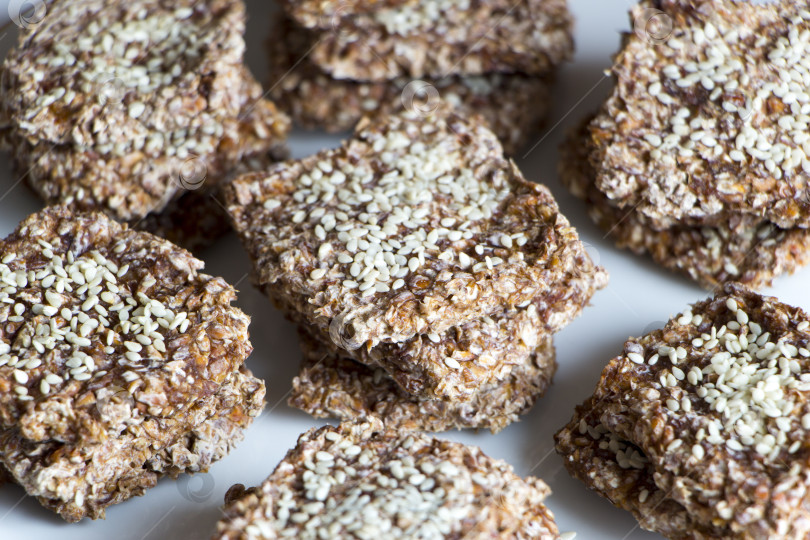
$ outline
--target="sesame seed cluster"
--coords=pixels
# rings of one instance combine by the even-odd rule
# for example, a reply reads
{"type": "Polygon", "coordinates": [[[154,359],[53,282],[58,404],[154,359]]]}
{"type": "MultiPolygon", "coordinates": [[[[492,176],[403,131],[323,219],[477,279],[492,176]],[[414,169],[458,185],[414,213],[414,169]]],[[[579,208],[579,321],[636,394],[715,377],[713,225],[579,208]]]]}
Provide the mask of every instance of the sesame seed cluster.
{"type": "Polygon", "coordinates": [[[257,282],[289,317],[332,351],[366,365],[383,368],[406,392],[421,399],[475,401],[486,384],[507,381],[511,371],[532,362],[534,352],[549,333],[559,330],[576,317],[596,289],[606,285],[607,275],[593,263],[546,188],[525,181],[514,165],[503,158],[500,145],[490,130],[443,107],[428,118],[407,112],[359,125],[353,138],[337,149],[237,179],[227,190],[229,211],[255,266],[257,282]]]}
{"type": "Polygon", "coordinates": [[[76,213],[64,206],[53,206],[29,217],[10,236],[0,242],[0,389],[0,463],[26,491],[69,521],[102,517],[106,506],[143,492],[163,474],[200,471],[224,455],[263,406],[264,384],[241,367],[251,348],[247,338],[248,317],[230,305],[236,291],[222,280],[198,273],[204,264],[182,249],[149,234],[133,231],[98,213],[76,213]]]}
{"type": "Polygon", "coordinates": [[[805,464],[810,415],[806,400],[810,394],[810,317],[800,310],[780,303],[774,298],[763,297],[738,284],[728,284],[718,296],[697,304],[670,320],[665,328],[626,343],[623,354],[608,364],[593,396],[578,409],[572,421],[557,435],[557,450],[565,456],[568,469],[589,486],[635,514],[643,526],[674,538],[683,537],[683,531],[698,531],[698,538],[795,538],[808,534],[807,518],[795,509],[801,505],[810,473],[805,464]]]}
{"type": "Polygon", "coordinates": [[[736,281],[756,289],[769,286],[776,276],[793,272],[799,268],[810,263],[810,231],[796,227],[783,230],[771,222],[751,215],[732,215],[722,224],[695,226],[682,224],[660,229],[640,212],[628,211],[614,206],[594,184],[596,173],[588,158],[593,145],[588,143],[588,119],[570,135],[562,147],[559,170],[562,181],[574,195],[586,201],[590,218],[611,236],[620,248],[628,249],[640,255],[646,253],[657,263],[667,269],[686,275],[708,289],[714,289],[728,281],[736,281]]]}
{"type": "Polygon", "coordinates": [[[399,434],[376,421],[350,423],[310,430],[299,438],[298,444],[261,486],[246,490],[240,485],[231,489],[224,517],[217,525],[216,539],[296,537],[303,539],[346,537],[363,539],[404,537],[434,539],[461,537],[473,539],[499,537],[554,539],[559,535],[552,514],[542,503],[550,491],[541,480],[531,477],[524,479],[515,476],[510,466],[483,454],[479,449],[418,434],[399,434]]]}
{"type": "Polygon", "coordinates": [[[237,0],[182,1],[170,3],[148,0],[134,2],[90,0],[72,1],[59,0],[48,4],[46,17],[38,24],[22,30],[17,47],[5,58],[0,85],[0,118],[7,127],[0,143],[14,153],[14,160],[36,192],[50,203],[71,203],[83,209],[101,209],[118,219],[136,221],[151,213],[159,213],[185,190],[182,179],[191,165],[198,164],[210,186],[219,182],[244,158],[279,150],[290,124],[271,102],[260,99],[262,89],[243,65],[244,4],[237,0]]]}
{"type": "MultiPolygon", "coordinates": [[[[640,252],[648,251],[665,266],[681,270],[709,286],[731,280],[757,287],[769,284],[773,277],[807,263],[807,228],[810,223],[810,192],[806,189],[810,170],[810,142],[807,131],[810,109],[810,95],[806,90],[810,80],[810,13],[804,4],[786,1],[764,2],[668,0],[660,3],[644,2],[634,7],[630,16],[641,22],[647,10],[661,8],[660,18],[672,23],[672,31],[665,40],[640,28],[627,35],[611,69],[617,85],[588,126],[571,138],[569,155],[583,152],[574,147],[586,147],[588,187],[574,190],[598,209],[591,212],[620,244],[640,252]],[[656,239],[674,245],[683,254],[678,261],[667,261],[664,250],[655,254],[656,239]],[[733,247],[715,247],[717,236],[733,247]],[[689,247],[699,253],[689,261],[689,247]],[[756,229],[758,238],[751,241],[750,234],[756,229]]],[[[563,176],[577,176],[582,165],[562,162],[563,176]]]]}
{"type": "Polygon", "coordinates": [[[535,76],[545,75],[556,65],[570,57],[573,47],[571,32],[572,19],[565,0],[522,0],[518,2],[503,0],[469,1],[428,0],[417,2],[372,2],[312,1],[296,2],[285,0],[280,3],[287,15],[310,34],[310,59],[322,70],[336,79],[384,82],[401,76],[412,78],[482,75],[492,72],[519,73],[535,76]]]}
{"type": "MultiPolygon", "coordinates": [[[[350,131],[362,117],[374,115],[384,116],[396,112],[405,105],[429,110],[437,104],[427,93],[414,95],[414,101],[409,101],[409,89],[414,89],[411,78],[401,76],[382,82],[373,82],[334,78],[315,65],[307,55],[311,43],[307,33],[288,19],[279,22],[274,33],[279,38],[269,41],[271,98],[288,113],[296,124],[306,129],[323,129],[329,132],[350,131]]],[[[507,154],[515,155],[544,121],[549,110],[551,74],[540,76],[494,72],[481,75],[459,75],[425,79],[427,92],[436,92],[437,96],[468,114],[478,114],[482,116],[501,141],[507,154]]]]}
{"type": "MultiPolygon", "coordinates": [[[[518,365],[508,367],[497,381],[481,385],[468,399],[444,401],[422,397],[412,391],[406,391],[384,369],[369,366],[341,356],[339,352],[333,352],[313,338],[302,333],[301,340],[304,359],[299,373],[293,382],[293,388],[288,401],[291,405],[317,417],[347,420],[376,416],[384,419],[389,429],[436,432],[452,429],[478,428],[497,432],[518,419],[519,415],[529,409],[550,385],[555,369],[555,354],[551,336],[545,336],[542,343],[518,365]]],[[[510,329],[498,329],[505,334],[510,329]]],[[[424,348],[432,348],[428,342],[424,348]]]]}

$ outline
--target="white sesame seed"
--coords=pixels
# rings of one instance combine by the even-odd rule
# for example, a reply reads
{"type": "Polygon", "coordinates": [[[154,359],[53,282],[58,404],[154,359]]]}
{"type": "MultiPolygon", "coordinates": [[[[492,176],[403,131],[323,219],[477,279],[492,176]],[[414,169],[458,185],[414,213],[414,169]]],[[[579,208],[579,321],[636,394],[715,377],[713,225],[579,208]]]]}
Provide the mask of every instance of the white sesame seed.
{"type": "Polygon", "coordinates": [[[128,112],[129,116],[136,119],[140,117],[145,111],[145,105],[140,102],[133,102],[129,107],[128,112]]]}
{"type": "Polygon", "coordinates": [[[628,359],[634,363],[639,364],[644,364],[645,362],[643,356],[640,354],[631,352],[627,355],[628,359]]]}

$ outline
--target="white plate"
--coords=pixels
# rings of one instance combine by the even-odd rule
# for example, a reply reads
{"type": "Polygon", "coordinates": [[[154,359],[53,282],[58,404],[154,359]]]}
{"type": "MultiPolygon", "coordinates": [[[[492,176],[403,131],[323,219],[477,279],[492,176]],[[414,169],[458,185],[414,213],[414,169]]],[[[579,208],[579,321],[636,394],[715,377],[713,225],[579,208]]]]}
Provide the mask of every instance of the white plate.
{"type": "MultiPolygon", "coordinates": [[[[619,42],[619,32],[629,28],[628,10],[631,0],[571,0],[576,18],[577,59],[562,68],[555,93],[555,104],[547,130],[536,139],[537,146],[518,162],[527,177],[548,184],[566,215],[576,225],[594,257],[611,272],[610,287],[596,294],[590,307],[555,339],[560,367],[551,389],[522,420],[496,435],[469,432],[441,434],[447,438],[481,446],[489,455],[509,461],[519,474],[540,476],[554,489],[548,504],[555,514],[561,531],[577,531],[579,540],[641,540],[661,537],[640,530],[632,517],[586,489],[564,471],[561,458],[553,451],[553,433],[568,421],[575,406],[591,393],[606,362],[620,351],[626,338],[657,326],[690,303],[706,297],[706,293],[691,282],[660,269],[647,260],[616,249],[586,216],[583,205],[566,192],[556,177],[557,149],[564,133],[584,115],[595,108],[612,84],[603,74],[619,42]]],[[[121,540],[198,539],[210,537],[226,490],[233,484],[257,485],[268,475],[304,430],[322,423],[286,406],[286,396],[300,359],[293,329],[248,282],[248,260],[233,234],[203,254],[207,272],[222,276],[242,290],[237,304],[252,316],[252,341],[256,350],[247,363],[268,384],[267,410],[247,432],[246,439],[228,457],[213,466],[210,473],[161,482],[145,495],[107,509],[107,520],[65,524],[15,486],[0,487],[0,539],[24,540],[110,538],[121,540]]],[[[0,237],[10,232],[22,218],[42,206],[11,170],[6,155],[0,158],[0,237]]],[[[263,45],[273,9],[265,0],[249,0],[248,60],[261,81],[265,73],[263,45]]],[[[810,308],[809,269],[781,280],[768,292],[792,304],[810,308]]],[[[290,141],[294,155],[298,158],[339,143],[339,137],[297,132],[290,141]]],[[[14,40],[16,28],[11,25],[0,32],[0,44],[5,52],[14,40]]],[[[8,0],[0,0],[0,14],[5,14],[8,0]]]]}

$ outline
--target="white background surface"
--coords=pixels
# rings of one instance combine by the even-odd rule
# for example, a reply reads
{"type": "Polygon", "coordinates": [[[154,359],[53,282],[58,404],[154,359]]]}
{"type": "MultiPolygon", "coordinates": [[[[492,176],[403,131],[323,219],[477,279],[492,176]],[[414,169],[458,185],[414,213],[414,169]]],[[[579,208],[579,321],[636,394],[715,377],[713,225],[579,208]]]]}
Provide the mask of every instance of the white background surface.
{"type": "MultiPolygon", "coordinates": [[[[565,132],[604,97],[612,83],[602,75],[618,45],[619,31],[630,28],[627,13],[631,0],[570,0],[576,19],[577,58],[560,70],[550,122],[536,138],[537,147],[518,161],[527,178],[548,184],[564,212],[578,228],[591,253],[611,273],[610,287],[596,294],[591,308],[555,338],[560,366],[553,387],[522,420],[498,434],[460,432],[440,436],[480,446],[490,455],[509,461],[520,475],[532,474],[544,478],[554,492],[547,503],[556,515],[560,531],[577,531],[579,540],[639,540],[661,537],[638,529],[635,520],[569,477],[553,447],[553,433],[568,421],[575,406],[591,393],[604,364],[620,350],[625,339],[662,325],[669,316],[708,294],[692,283],[658,268],[649,261],[615,249],[586,216],[582,205],[563,189],[556,176],[557,148],[565,132]]],[[[250,284],[248,259],[232,234],[202,254],[208,273],[222,276],[242,290],[237,304],[253,317],[251,332],[255,351],[247,365],[268,383],[267,409],[247,432],[245,441],[206,474],[164,481],[144,495],[108,509],[106,520],[67,525],[15,486],[0,487],[0,540],[83,539],[194,539],[210,537],[226,490],[234,483],[260,484],[304,430],[323,423],[287,406],[286,397],[300,358],[293,329],[250,284]]],[[[10,233],[19,221],[42,205],[12,171],[7,156],[0,156],[0,237],[10,233]]],[[[264,45],[273,8],[266,0],[248,0],[248,63],[260,81],[265,79],[264,45]]],[[[791,277],[783,277],[767,292],[795,305],[810,309],[810,268],[791,277]]],[[[338,143],[340,138],[298,132],[289,140],[294,156],[301,157],[338,143]]],[[[14,41],[17,28],[10,24],[0,32],[2,55],[14,41]]],[[[8,0],[0,0],[0,14],[6,15],[8,0]]]]}

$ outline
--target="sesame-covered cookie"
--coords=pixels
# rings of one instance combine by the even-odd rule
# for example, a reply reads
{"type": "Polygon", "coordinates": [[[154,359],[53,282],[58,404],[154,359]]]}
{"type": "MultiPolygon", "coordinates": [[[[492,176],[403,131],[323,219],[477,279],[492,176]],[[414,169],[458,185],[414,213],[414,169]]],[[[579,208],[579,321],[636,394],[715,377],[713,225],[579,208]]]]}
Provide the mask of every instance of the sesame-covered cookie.
{"type": "Polygon", "coordinates": [[[230,305],[236,294],[224,280],[199,273],[203,264],[185,251],[153,235],[128,229],[100,213],[76,213],[65,206],[48,208],[28,218],[0,245],[0,462],[23,488],[68,521],[103,517],[105,507],[142,493],[162,474],[202,471],[228,451],[263,405],[264,385],[242,366],[251,349],[247,334],[248,316],[230,305]]]}
{"type": "Polygon", "coordinates": [[[399,434],[377,421],[362,421],[310,430],[301,436],[298,442],[262,485],[248,489],[238,484],[229,490],[223,516],[213,537],[220,540],[266,539],[292,537],[304,540],[326,538],[368,539],[375,538],[401,539],[410,538],[442,539],[459,538],[471,539],[506,538],[552,540],[559,536],[553,515],[543,503],[550,491],[545,483],[534,477],[519,478],[505,462],[487,457],[480,449],[419,434],[399,434]]]}
{"type": "Polygon", "coordinates": [[[810,318],[805,312],[732,283],[714,298],[700,302],[670,320],[664,328],[626,342],[623,353],[609,362],[593,395],[577,411],[571,422],[557,434],[557,449],[572,474],[619,507],[631,511],[643,527],[673,539],[746,538],[805,538],[810,532],[810,520],[805,505],[810,474],[807,463],[810,422],[810,318]]]}
{"type": "Polygon", "coordinates": [[[314,63],[335,78],[365,81],[383,81],[401,76],[413,78],[459,75],[479,75],[491,72],[522,73],[542,76],[571,56],[573,48],[572,19],[565,0],[498,0],[464,1],[441,0],[388,2],[297,1],[283,0],[282,6],[289,17],[310,32],[312,45],[310,56],[314,63]]]}
{"type": "Polygon", "coordinates": [[[438,106],[440,98],[468,113],[481,115],[500,139],[507,154],[513,155],[524,146],[531,135],[540,129],[550,109],[551,98],[550,93],[552,75],[540,76],[494,72],[468,76],[460,75],[414,81],[406,76],[384,81],[370,82],[334,78],[312,62],[307,54],[312,45],[305,33],[291,21],[285,20],[278,23],[272,39],[267,42],[270,48],[270,96],[298,125],[307,129],[321,129],[331,132],[351,130],[363,116],[393,114],[403,108],[416,108],[428,110],[438,106]]]}
{"type": "Polygon", "coordinates": [[[625,35],[622,49],[613,62],[614,90],[588,128],[593,147],[589,158],[594,170],[596,187],[617,207],[641,213],[657,230],[678,224],[722,226],[731,215],[743,214],[769,221],[782,228],[810,227],[810,140],[808,136],[810,96],[808,92],[810,45],[806,37],[810,29],[810,12],[806,3],[787,0],[748,2],[732,0],[645,0],[631,9],[636,31],[625,35]]]}
{"type": "Polygon", "coordinates": [[[514,164],[504,158],[496,136],[475,119],[463,118],[444,105],[426,116],[412,111],[360,123],[353,138],[339,148],[239,178],[227,187],[228,209],[254,263],[257,284],[293,319],[319,340],[358,361],[382,367],[410,393],[420,394],[425,388],[433,395],[463,395],[490,381],[509,364],[521,364],[544,333],[558,331],[576,317],[597,288],[604,287],[608,276],[590,260],[576,233],[561,213],[547,187],[527,182],[514,164]],[[488,324],[510,317],[533,319],[524,330],[501,334],[485,330],[488,324]],[[512,354],[525,336],[523,351],[512,354]],[[462,329],[471,324],[469,338],[462,329]]]}
{"type": "Polygon", "coordinates": [[[732,280],[756,289],[769,286],[777,276],[793,272],[797,269],[810,263],[810,230],[797,227],[783,229],[771,222],[751,214],[735,214],[713,225],[691,225],[679,223],[659,229],[644,213],[627,208],[620,208],[595,186],[596,175],[589,158],[591,146],[587,137],[587,131],[584,125],[572,133],[562,147],[559,171],[561,180],[573,194],[587,202],[589,215],[620,247],[641,254],[648,253],[656,263],[670,270],[686,275],[709,290],[732,280]]]}
{"type": "Polygon", "coordinates": [[[240,0],[219,0],[167,2],[158,0],[76,0],[50,2],[42,22],[22,30],[17,47],[5,58],[0,79],[0,142],[13,153],[15,163],[35,191],[50,204],[69,203],[80,209],[101,210],[119,220],[137,222],[151,213],[160,213],[187,189],[196,189],[204,180],[206,189],[215,187],[245,158],[260,157],[279,150],[290,124],[271,102],[261,99],[262,89],[243,64],[245,7],[240,0]]]}

